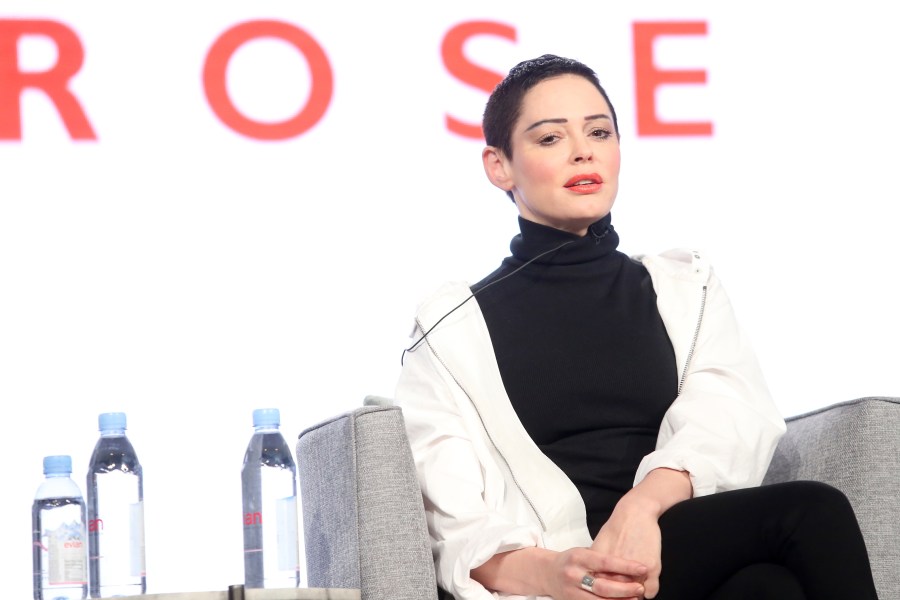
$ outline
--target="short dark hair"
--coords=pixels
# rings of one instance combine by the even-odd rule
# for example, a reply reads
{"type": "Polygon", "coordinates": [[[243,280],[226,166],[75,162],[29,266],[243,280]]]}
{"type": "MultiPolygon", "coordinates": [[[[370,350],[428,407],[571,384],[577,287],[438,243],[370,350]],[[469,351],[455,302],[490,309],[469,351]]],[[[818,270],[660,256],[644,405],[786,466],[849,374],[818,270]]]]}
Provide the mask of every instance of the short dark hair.
{"type": "Polygon", "coordinates": [[[583,77],[595,86],[609,105],[615,132],[619,136],[617,120],[615,110],[597,76],[593,70],[579,61],[550,54],[545,54],[540,57],[520,62],[510,70],[508,74],[494,89],[487,102],[483,116],[482,127],[487,145],[498,148],[507,158],[512,158],[511,137],[513,128],[520,115],[523,97],[532,88],[544,80],[562,75],[571,74],[583,77]]]}

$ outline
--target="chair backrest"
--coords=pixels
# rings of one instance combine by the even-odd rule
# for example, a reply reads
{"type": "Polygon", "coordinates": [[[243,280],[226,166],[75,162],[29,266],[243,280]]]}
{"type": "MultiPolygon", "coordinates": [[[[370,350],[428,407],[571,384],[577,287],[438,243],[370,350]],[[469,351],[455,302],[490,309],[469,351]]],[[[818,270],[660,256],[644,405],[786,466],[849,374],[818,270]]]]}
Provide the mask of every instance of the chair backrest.
{"type": "Polygon", "coordinates": [[[297,444],[297,460],[303,510],[308,583],[309,587],[361,589],[362,600],[424,600],[437,598],[437,588],[421,493],[400,407],[380,405],[370,397],[367,405],[307,429],[300,433],[297,444]]]}

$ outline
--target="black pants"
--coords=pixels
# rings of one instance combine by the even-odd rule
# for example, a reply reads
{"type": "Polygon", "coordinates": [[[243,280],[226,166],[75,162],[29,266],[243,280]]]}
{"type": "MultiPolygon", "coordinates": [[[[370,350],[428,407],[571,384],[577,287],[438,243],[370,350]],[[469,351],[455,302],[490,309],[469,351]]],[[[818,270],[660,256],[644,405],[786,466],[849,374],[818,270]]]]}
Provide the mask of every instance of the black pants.
{"type": "Polygon", "coordinates": [[[877,599],[866,549],[854,512],[842,491],[821,483],[804,481],[786,483],[721,493],[687,500],[672,507],[659,520],[662,536],[662,569],[658,600],[786,600],[877,599]]]}

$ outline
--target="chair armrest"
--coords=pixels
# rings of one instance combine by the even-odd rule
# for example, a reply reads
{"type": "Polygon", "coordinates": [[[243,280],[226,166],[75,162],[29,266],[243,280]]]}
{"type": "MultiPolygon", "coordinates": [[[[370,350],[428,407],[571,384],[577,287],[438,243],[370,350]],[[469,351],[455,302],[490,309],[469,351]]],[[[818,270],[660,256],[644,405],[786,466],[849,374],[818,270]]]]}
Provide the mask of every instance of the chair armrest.
{"type": "Polygon", "coordinates": [[[792,480],[813,480],[828,483],[844,492],[853,506],[867,545],[876,585],[880,598],[900,598],[900,500],[900,398],[867,397],[836,404],[787,419],[787,431],[777,448],[763,484],[792,480]]]}
{"type": "Polygon", "coordinates": [[[422,498],[400,407],[368,405],[306,429],[299,436],[297,444],[298,473],[300,482],[309,587],[360,588],[364,600],[420,600],[437,598],[437,588],[422,498]]]}

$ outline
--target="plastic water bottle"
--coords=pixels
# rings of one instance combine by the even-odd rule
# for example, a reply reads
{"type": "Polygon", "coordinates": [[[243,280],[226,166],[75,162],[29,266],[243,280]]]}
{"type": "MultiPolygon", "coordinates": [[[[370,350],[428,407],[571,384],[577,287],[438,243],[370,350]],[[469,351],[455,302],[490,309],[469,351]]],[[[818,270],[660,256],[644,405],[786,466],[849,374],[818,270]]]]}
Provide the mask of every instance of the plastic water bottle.
{"type": "Polygon", "coordinates": [[[297,494],[296,466],[289,448],[279,428],[280,416],[278,409],[254,409],[253,416],[254,432],[247,447],[242,468],[243,526],[245,588],[281,588],[298,587],[301,581],[300,532],[298,525],[298,514],[301,509],[297,494]]]}
{"type": "Polygon", "coordinates": [[[46,477],[36,492],[32,510],[33,540],[33,591],[35,600],[80,600],[87,597],[87,570],[85,504],[79,486],[71,479],[72,465],[71,457],[66,455],[47,456],[43,460],[43,471],[46,477]]]}
{"type": "Polygon", "coordinates": [[[100,437],[92,453],[87,479],[87,497],[90,594],[92,598],[146,594],[143,505],[143,478],[142,469],[134,449],[126,434],[126,414],[119,412],[99,414],[100,437]]]}

